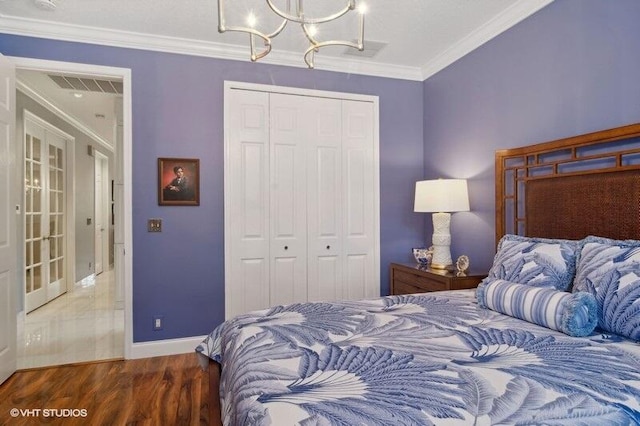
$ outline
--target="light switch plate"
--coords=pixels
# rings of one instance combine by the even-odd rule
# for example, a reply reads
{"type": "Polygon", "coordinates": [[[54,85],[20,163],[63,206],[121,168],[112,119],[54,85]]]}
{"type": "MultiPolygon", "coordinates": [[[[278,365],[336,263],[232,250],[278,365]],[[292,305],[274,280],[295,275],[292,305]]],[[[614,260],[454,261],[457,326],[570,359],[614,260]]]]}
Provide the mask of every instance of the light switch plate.
{"type": "Polygon", "coordinates": [[[162,232],[162,219],[154,218],[150,219],[148,219],[148,232],[162,232]]]}

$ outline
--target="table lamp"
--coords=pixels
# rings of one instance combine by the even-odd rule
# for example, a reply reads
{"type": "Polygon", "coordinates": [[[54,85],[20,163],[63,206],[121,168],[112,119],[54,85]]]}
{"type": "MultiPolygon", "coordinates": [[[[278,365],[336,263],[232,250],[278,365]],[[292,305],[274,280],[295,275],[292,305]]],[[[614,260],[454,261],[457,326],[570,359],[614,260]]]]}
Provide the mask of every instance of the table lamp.
{"type": "Polygon", "coordinates": [[[431,267],[435,269],[445,269],[453,264],[450,249],[451,241],[450,228],[451,212],[469,211],[469,201],[466,179],[435,179],[416,182],[415,191],[414,212],[423,212],[432,213],[433,227],[433,234],[432,238],[433,250],[431,267]]]}

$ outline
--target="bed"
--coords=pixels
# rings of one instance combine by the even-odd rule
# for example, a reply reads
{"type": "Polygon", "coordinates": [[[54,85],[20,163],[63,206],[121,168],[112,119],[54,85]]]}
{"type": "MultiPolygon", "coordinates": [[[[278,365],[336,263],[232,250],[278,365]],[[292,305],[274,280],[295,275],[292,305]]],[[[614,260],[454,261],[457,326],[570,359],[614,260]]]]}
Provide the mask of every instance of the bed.
{"type": "Polygon", "coordinates": [[[462,290],[384,297],[372,300],[293,304],[240,315],[218,326],[196,349],[210,369],[211,424],[240,425],[445,425],[550,424],[639,425],[640,417],[640,125],[632,125],[546,143],[496,152],[496,257],[487,279],[475,290],[462,290]]]}

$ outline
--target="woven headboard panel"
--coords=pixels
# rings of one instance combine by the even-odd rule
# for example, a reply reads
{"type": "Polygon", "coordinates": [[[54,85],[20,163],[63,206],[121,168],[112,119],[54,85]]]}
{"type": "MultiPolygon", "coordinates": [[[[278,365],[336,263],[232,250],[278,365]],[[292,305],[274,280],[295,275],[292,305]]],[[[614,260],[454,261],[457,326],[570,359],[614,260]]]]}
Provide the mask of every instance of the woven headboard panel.
{"type": "Polygon", "coordinates": [[[618,239],[640,239],[640,124],[626,126],[555,141],[496,152],[496,244],[505,233],[551,238],[580,239],[589,234],[618,239]]]}
{"type": "Polygon", "coordinates": [[[598,235],[616,239],[640,239],[640,173],[636,171],[624,171],[620,172],[600,173],[533,180],[526,182],[525,201],[526,226],[525,231],[526,236],[572,239],[581,239],[589,235],[598,235]]]}

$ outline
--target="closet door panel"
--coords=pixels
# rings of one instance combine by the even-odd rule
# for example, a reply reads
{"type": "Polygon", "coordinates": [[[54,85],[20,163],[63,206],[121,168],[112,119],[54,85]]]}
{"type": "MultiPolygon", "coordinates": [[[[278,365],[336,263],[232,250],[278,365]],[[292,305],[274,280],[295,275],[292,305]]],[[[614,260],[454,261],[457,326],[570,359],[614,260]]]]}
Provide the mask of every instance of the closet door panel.
{"type": "Polygon", "coordinates": [[[359,300],[365,298],[375,297],[378,295],[369,295],[369,291],[366,285],[369,285],[368,278],[371,274],[367,269],[369,266],[368,255],[346,255],[346,268],[345,285],[343,288],[343,298],[349,300],[359,300]]]}
{"type": "Polygon", "coordinates": [[[285,304],[307,301],[307,271],[306,186],[306,171],[305,162],[306,154],[305,104],[305,97],[290,95],[270,94],[270,164],[271,168],[270,187],[271,240],[270,245],[271,258],[270,299],[271,305],[285,304]]]}
{"type": "Polygon", "coordinates": [[[225,235],[228,257],[226,261],[225,317],[229,318],[253,310],[269,307],[269,243],[270,239],[269,218],[269,162],[268,95],[260,92],[238,91],[230,100],[226,117],[228,130],[225,145],[227,160],[225,173],[228,178],[225,182],[225,220],[228,231],[225,235]]]}
{"type": "Polygon", "coordinates": [[[344,233],[344,266],[346,273],[343,297],[347,299],[359,299],[378,296],[380,290],[376,288],[374,273],[376,267],[375,254],[376,231],[375,222],[376,207],[375,202],[375,180],[374,138],[373,107],[371,103],[354,101],[343,101],[342,110],[342,150],[343,200],[344,212],[342,216],[344,233]]]}
{"type": "Polygon", "coordinates": [[[309,286],[309,302],[324,301],[333,301],[342,299],[342,272],[341,261],[338,256],[329,256],[317,256],[314,260],[317,267],[313,271],[309,270],[309,282],[318,284],[309,286]]]}
{"type": "Polygon", "coordinates": [[[315,301],[326,300],[342,299],[343,263],[341,259],[343,255],[343,221],[341,159],[342,143],[341,100],[310,98],[307,106],[308,116],[308,181],[307,186],[308,236],[309,240],[308,277],[309,300],[315,301]]]}

